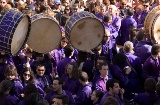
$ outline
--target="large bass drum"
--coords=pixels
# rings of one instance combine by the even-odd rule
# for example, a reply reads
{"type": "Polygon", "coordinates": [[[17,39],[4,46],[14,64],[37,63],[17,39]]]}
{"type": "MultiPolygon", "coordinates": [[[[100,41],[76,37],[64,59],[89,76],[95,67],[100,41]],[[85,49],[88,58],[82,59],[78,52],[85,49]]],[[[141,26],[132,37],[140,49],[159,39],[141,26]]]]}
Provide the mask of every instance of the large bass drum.
{"type": "Polygon", "coordinates": [[[160,44],[160,6],[156,6],[158,7],[153,8],[148,14],[145,19],[144,26],[145,33],[147,34],[150,40],[156,43],[160,44]]]}
{"type": "Polygon", "coordinates": [[[102,40],[104,36],[105,33],[103,24],[102,23],[99,19],[97,19],[95,15],[91,13],[83,11],[84,12],[79,12],[72,15],[67,22],[65,28],[65,33],[69,40],[72,45],[76,48],[83,51],[85,50],[89,50],[94,48],[98,46],[102,40]]]}
{"type": "Polygon", "coordinates": [[[28,39],[27,43],[29,46],[30,47],[35,51],[41,53],[47,53],[55,49],[58,45],[61,39],[62,35],[59,24],[58,23],[56,20],[56,19],[49,15],[41,13],[42,14],[37,14],[31,17],[31,30],[30,35],[28,39]]]}
{"type": "Polygon", "coordinates": [[[26,42],[30,31],[30,28],[31,24],[29,16],[23,14],[23,13],[13,10],[7,10],[0,18],[0,51],[2,51],[8,54],[10,54],[15,55],[19,53],[19,52],[26,42]]]}

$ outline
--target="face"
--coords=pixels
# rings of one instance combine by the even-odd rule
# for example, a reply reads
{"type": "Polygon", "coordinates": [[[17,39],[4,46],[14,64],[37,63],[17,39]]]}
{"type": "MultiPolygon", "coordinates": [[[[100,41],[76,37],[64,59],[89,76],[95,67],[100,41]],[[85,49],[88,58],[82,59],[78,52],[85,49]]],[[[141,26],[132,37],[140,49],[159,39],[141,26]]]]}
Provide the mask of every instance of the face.
{"type": "Polygon", "coordinates": [[[99,60],[98,58],[97,62],[96,67],[97,65],[97,69],[99,67],[100,63],[103,63],[103,60],[99,60]]]}
{"type": "Polygon", "coordinates": [[[121,6],[123,9],[127,7],[125,2],[124,1],[121,5],[121,6]]]}
{"type": "Polygon", "coordinates": [[[27,71],[23,73],[23,75],[24,81],[28,81],[30,79],[30,75],[31,75],[29,71],[27,71]]]}
{"type": "Polygon", "coordinates": [[[114,87],[113,88],[109,88],[111,89],[113,94],[118,94],[120,90],[120,88],[119,83],[114,83],[114,87]]]}
{"type": "Polygon", "coordinates": [[[61,83],[60,85],[58,80],[54,80],[53,83],[53,90],[57,92],[58,91],[62,88],[62,84],[61,83]]]}
{"type": "Polygon", "coordinates": [[[96,94],[93,90],[93,93],[91,95],[91,99],[92,101],[96,101],[97,99],[96,94]]]}
{"type": "Polygon", "coordinates": [[[100,9],[100,12],[103,14],[105,14],[106,8],[107,7],[104,7],[100,9]]]}
{"type": "Polygon", "coordinates": [[[68,6],[66,9],[65,7],[65,12],[68,13],[70,13],[70,8],[68,6]]]}
{"type": "Polygon", "coordinates": [[[102,66],[102,70],[99,70],[100,74],[103,76],[108,76],[108,66],[106,65],[107,66],[102,66]]]}
{"type": "Polygon", "coordinates": [[[113,17],[116,13],[117,12],[115,8],[111,7],[109,7],[109,14],[113,15],[113,17]]]}
{"type": "Polygon", "coordinates": [[[79,9],[78,6],[76,7],[74,7],[73,10],[74,13],[77,13],[79,9]]]}
{"type": "Polygon", "coordinates": [[[72,74],[73,66],[69,64],[67,67],[67,74],[72,74]]]}
{"type": "Polygon", "coordinates": [[[64,40],[62,40],[61,43],[61,47],[64,48],[67,44],[68,43],[64,40]]]}
{"type": "Polygon", "coordinates": [[[15,77],[15,75],[11,73],[12,74],[8,74],[6,78],[10,80],[13,80],[15,77]]]}
{"type": "Polygon", "coordinates": [[[141,8],[139,7],[136,8],[136,13],[140,12],[141,10],[141,8]]]}
{"type": "Polygon", "coordinates": [[[5,0],[1,0],[0,2],[0,6],[3,8],[7,3],[5,0]]]}
{"type": "Polygon", "coordinates": [[[62,102],[62,100],[60,99],[55,98],[52,100],[55,102],[51,105],[63,105],[62,102]]]}
{"type": "Polygon", "coordinates": [[[149,10],[149,3],[144,3],[143,6],[144,6],[144,10],[149,10]]]}
{"type": "Polygon", "coordinates": [[[110,40],[111,35],[109,31],[105,31],[104,41],[107,42],[110,40]]]}
{"type": "Polygon", "coordinates": [[[42,76],[44,75],[45,71],[45,67],[43,65],[42,67],[38,66],[36,70],[37,71],[37,75],[42,76]]]}

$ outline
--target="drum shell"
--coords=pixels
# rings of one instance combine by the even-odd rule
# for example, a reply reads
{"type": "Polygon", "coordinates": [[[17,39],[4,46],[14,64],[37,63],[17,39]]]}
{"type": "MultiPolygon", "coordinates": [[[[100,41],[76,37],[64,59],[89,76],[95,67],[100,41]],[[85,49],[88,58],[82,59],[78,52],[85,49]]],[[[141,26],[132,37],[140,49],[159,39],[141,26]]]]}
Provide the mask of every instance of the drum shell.
{"type": "MultiPolygon", "coordinates": [[[[10,9],[11,10],[7,10],[5,13],[4,12],[0,18],[0,37],[1,35],[0,42],[0,51],[2,51],[6,53],[6,54],[13,55],[17,55],[21,49],[25,44],[28,38],[30,31],[31,24],[30,17],[26,15],[25,15],[22,13],[21,12],[10,9]],[[20,47],[18,49],[14,49],[17,51],[13,52],[12,51],[12,46],[18,46],[16,45],[12,45],[12,41],[14,44],[13,40],[14,34],[16,31],[17,30],[18,30],[17,28],[21,22],[25,17],[28,21],[26,24],[28,25],[27,30],[26,28],[27,33],[25,35],[23,39],[24,41],[21,43],[19,43],[21,45],[17,45],[20,47]]],[[[22,34],[20,33],[19,33],[20,35],[22,34]]],[[[18,43],[18,41],[16,42],[18,43]]]]}
{"type": "Polygon", "coordinates": [[[92,49],[98,46],[101,42],[104,36],[105,30],[104,32],[104,27],[102,23],[94,14],[88,12],[82,11],[84,12],[79,12],[75,14],[74,14],[70,17],[66,23],[65,28],[65,32],[66,36],[72,45],[79,50],[81,50],[83,51],[92,49]]]}
{"type": "Polygon", "coordinates": [[[62,33],[60,29],[60,27],[58,23],[54,17],[53,19],[53,17],[46,14],[40,13],[42,14],[37,14],[32,16],[31,19],[31,30],[30,35],[28,39],[27,43],[29,46],[30,47],[35,51],[41,53],[47,53],[53,50],[58,46],[60,41],[62,37],[62,33]],[[39,24],[40,23],[42,24],[39,24]]]}

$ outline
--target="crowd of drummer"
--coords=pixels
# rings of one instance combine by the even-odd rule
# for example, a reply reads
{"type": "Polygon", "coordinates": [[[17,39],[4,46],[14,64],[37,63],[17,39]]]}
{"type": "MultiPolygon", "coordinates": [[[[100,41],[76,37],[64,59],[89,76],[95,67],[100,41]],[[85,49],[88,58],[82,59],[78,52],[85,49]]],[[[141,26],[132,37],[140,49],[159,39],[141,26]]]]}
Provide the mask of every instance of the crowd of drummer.
{"type": "Polygon", "coordinates": [[[46,0],[34,1],[30,0],[22,1],[0,0],[0,9],[2,13],[9,9],[13,8],[30,16],[39,13],[45,13],[55,17],[59,23],[64,37],[62,38],[58,47],[52,51],[46,54],[35,52],[26,44],[19,54],[15,56],[8,55],[3,52],[0,55],[0,105],[160,105],[160,51],[160,45],[156,42],[149,39],[145,34],[143,30],[145,17],[146,17],[149,11],[159,5],[159,0],[155,1],[142,0],[130,1],[123,0],[119,1],[113,0],[70,0],[61,0],[63,1],[55,0],[46,0]],[[102,43],[92,50],[88,51],[80,51],[75,48],[73,48],[65,36],[65,29],[64,27],[67,19],[74,14],[82,11],[87,11],[93,13],[100,19],[104,26],[105,30],[105,34],[102,43]],[[118,49],[117,45],[124,46],[118,49]]]}

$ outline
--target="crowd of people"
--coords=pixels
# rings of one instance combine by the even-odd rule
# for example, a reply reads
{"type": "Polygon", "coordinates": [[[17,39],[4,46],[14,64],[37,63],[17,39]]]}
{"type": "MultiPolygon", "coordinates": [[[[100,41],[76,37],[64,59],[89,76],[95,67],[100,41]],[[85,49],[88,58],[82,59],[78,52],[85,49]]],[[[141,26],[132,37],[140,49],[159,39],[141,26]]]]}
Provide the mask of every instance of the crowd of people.
{"type": "Polygon", "coordinates": [[[143,30],[145,18],[149,12],[151,10],[160,4],[160,0],[134,0],[136,1],[122,0],[118,1],[114,0],[50,0],[39,0],[35,1],[31,0],[21,0],[17,1],[7,0],[0,0],[0,12],[2,14],[9,9],[14,9],[30,16],[35,14],[44,13],[54,17],[59,23],[63,36],[58,46],[52,51],[45,54],[36,52],[26,44],[21,50],[18,55],[9,55],[1,51],[0,56],[0,105],[160,105],[160,45],[150,39],[143,30]],[[82,11],[87,11],[93,13],[97,17],[104,26],[105,34],[101,43],[92,50],[81,51],[73,47],[65,34],[65,25],[68,18],[74,14],[82,11]]]}

